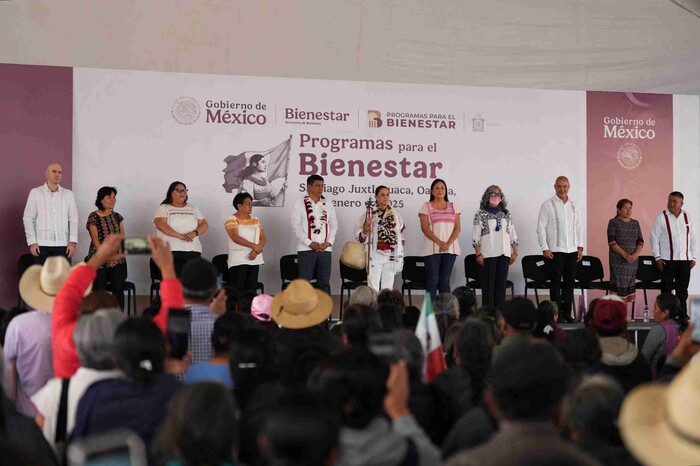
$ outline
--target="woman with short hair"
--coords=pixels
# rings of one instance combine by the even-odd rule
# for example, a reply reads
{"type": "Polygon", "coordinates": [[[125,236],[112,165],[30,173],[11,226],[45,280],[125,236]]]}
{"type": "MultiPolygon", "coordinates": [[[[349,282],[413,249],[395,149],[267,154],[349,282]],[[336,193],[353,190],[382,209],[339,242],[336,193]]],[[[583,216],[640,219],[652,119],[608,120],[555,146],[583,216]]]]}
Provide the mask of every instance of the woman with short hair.
{"type": "Polygon", "coordinates": [[[267,240],[260,219],[252,216],[253,200],[251,194],[243,192],[236,195],[232,201],[236,212],[228,217],[225,224],[226,231],[229,237],[228,242],[229,249],[228,254],[228,284],[240,292],[251,291],[256,291],[260,265],[264,263],[262,252],[267,240]]]}

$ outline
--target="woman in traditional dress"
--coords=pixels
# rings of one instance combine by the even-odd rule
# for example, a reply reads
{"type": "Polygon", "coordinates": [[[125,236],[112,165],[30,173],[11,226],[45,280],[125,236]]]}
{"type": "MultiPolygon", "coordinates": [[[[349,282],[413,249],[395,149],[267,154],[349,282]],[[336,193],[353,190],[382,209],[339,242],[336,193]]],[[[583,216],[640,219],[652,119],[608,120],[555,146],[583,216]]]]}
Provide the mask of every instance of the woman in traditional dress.
{"type": "Polygon", "coordinates": [[[368,283],[376,291],[386,288],[393,289],[395,275],[401,272],[403,265],[403,245],[404,241],[402,233],[405,227],[405,223],[399,214],[391,205],[389,188],[382,185],[375,188],[375,196],[376,204],[368,206],[367,211],[358,219],[355,234],[359,241],[368,245],[368,283]]]}
{"type": "Polygon", "coordinates": [[[240,176],[241,182],[239,193],[247,192],[251,195],[255,206],[274,206],[281,204],[275,199],[284,192],[284,185],[276,187],[270,182],[267,176],[268,160],[263,154],[254,154],[250,159],[249,165],[243,169],[240,176]]]}
{"type": "Polygon", "coordinates": [[[638,258],[642,251],[644,242],[639,223],[631,217],[633,202],[628,199],[620,199],[617,204],[617,216],[608,222],[607,233],[609,246],[610,280],[610,287],[612,292],[618,295],[627,303],[632,303],[635,299],[636,292],[635,281],[638,264],[638,258]]]}
{"type": "Polygon", "coordinates": [[[224,224],[229,237],[228,268],[228,284],[240,292],[249,291],[256,291],[260,264],[264,263],[262,254],[266,241],[265,233],[258,218],[252,216],[253,200],[249,193],[245,192],[236,194],[232,203],[237,212],[230,216],[224,224]]]}

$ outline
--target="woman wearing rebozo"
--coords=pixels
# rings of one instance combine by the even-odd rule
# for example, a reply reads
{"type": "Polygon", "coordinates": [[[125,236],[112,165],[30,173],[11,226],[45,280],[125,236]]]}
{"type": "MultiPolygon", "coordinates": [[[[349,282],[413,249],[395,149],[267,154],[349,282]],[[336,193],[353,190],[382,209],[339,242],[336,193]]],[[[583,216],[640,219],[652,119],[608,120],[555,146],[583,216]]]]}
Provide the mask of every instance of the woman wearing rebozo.
{"type": "Polygon", "coordinates": [[[241,181],[239,193],[248,192],[252,197],[254,206],[281,206],[283,201],[283,196],[285,188],[284,179],[278,179],[270,182],[267,175],[267,170],[269,162],[267,158],[262,154],[255,154],[250,157],[249,165],[242,170],[240,176],[241,181]]]}
{"type": "Polygon", "coordinates": [[[421,230],[425,236],[423,248],[423,254],[427,277],[426,290],[434,300],[437,293],[450,293],[450,279],[455,260],[460,253],[460,248],[457,240],[461,230],[460,211],[453,203],[449,202],[446,184],[442,179],[435,179],[431,185],[429,201],[422,205],[419,215],[421,230]]]}
{"type": "Polygon", "coordinates": [[[482,306],[499,306],[505,303],[506,285],[509,267],[514,263],[518,255],[518,240],[509,210],[507,208],[507,201],[500,187],[492,184],[485,190],[474,218],[473,241],[477,263],[480,267],[480,277],[482,288],[482,306]]]}
{"type": "Polygon", "coordinates": [[[391,205],[389,188],[382,185],[375,188],[375,205],[368,205],[368,209],[358,220],[355,231],[356,238],[362,243],[368,244],[368,283],[373,289],[378,291],[384,288],[393,288],[395,275],[401,272],[403,265],[403,245],[404,241],[402,233],[405,227],[403,219],[391,205]]]}

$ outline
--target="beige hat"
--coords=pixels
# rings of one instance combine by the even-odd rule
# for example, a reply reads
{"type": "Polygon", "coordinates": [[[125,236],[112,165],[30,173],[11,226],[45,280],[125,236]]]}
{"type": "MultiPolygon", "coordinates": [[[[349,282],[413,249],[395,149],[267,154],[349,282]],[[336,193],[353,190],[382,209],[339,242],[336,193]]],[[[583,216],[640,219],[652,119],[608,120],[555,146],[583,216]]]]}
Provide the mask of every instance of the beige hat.
{"type": "MultiPolygon", "coordinates": [[[[32,308],[44,312],[51,312],[53,308],[53,303],[56,295],[68,277],[71,271],[71,266],[67,259],[62,256],[51,256],[46,259],[44,265],[32,265],[25,271],[20,280],[19,285],[19,291],[21,298],[32,308]]],[[[92,286],[92,282],[84,294],[87,296],[91,292],[92,286]]]]}
{"type": "Polygon", "coordinates": [[[651,465],[700,464],[700,383],[700,361],[696,361],[690,363],[678,374],[670,384],[645,384],[632,391],[625,399],[621,408],[619,423],[621,433],[628,450],[642,463],[651,465]]]}
{"type": "Polygon", "coordinates": [[[333,305],[332,298],[324,292],[316,289],[307,281],[302,279],[296,279],[289,283],[288,287],[273,298],[270,311],[273,319],[282,327],[292,329],[300,329],[312,327],[325,321],[330,316],[333,305]]]}

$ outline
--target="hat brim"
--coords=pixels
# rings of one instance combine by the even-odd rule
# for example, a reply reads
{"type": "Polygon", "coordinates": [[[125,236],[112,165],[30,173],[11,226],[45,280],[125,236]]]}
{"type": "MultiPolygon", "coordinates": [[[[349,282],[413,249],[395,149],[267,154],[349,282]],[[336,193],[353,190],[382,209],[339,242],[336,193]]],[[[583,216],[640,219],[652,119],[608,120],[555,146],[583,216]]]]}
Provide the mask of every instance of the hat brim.
{"type": "Polygon", "coordinates": [[[317,299],[317,306],[306,314],[300,315],[293,315],[283,311],[283,307],[284,291],[279,293],[273,298],[270,310],[270,314],[273,320],[279,325],[284,328],[295,329],[302,329],[315,326],[327,320],[331,314],[333,306],[332,298],[324,292],[316,289],[314,289],[317,299]]]}
{"type": "MultiPolygon", "coordinates": [[[[42,265],[36,265],[29,266],[20,279],[19,284],[19,292],[22,299],[28,306],[35,310],[47,313],[51,313],[53,309],[53,304],[56,297],[47,294],[41,289],[40,280],[42,265]]],[[[84,294],[86,297],[92,290],[92,281],[84,294]]],[[[76,268],[85,263],[81,263],[71,268],[71,273],[76,268]]]]}
{"type": "Polygon", "coordinates": [[[620,430],[626,446],[636,459],[644,464],[655,465],[682,464],[697,464],[700,458],[700,444],[685,439],[671,428],[667,422],[665,410],[669,393],[669,385],[650,384],[638,388],[628,394],[621,408],[619,420],[620,430]]]}

